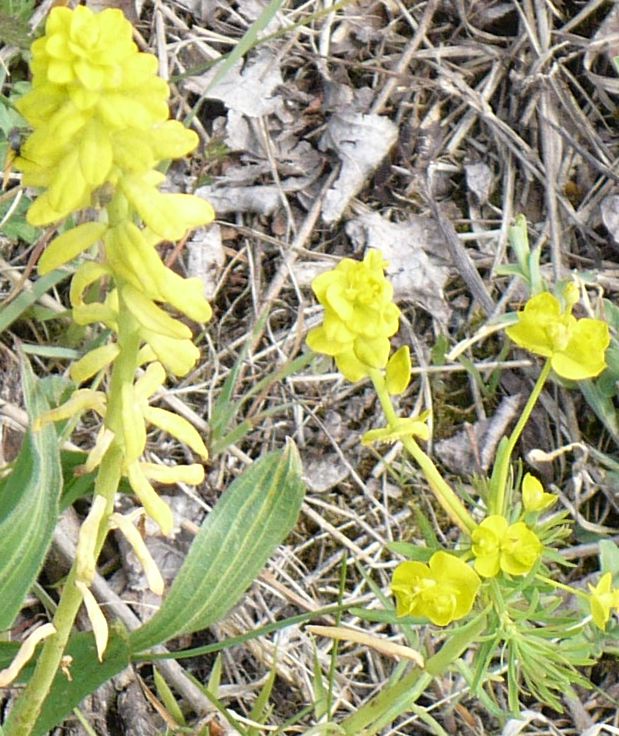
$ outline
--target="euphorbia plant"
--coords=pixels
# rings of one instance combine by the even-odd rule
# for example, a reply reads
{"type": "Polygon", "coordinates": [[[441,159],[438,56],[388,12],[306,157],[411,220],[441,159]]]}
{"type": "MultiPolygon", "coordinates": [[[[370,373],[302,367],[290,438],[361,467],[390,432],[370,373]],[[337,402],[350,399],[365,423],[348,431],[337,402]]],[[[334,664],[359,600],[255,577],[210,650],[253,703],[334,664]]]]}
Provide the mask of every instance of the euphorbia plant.
{"type": "MultiPolygon", "coordinates": [[[[175,526],[172,512],[153,484],[201,484],[208,453],[204,439],[185,418],[153,404],[170,374],[181,378],[191,372],[200,354],[186,320],[201,324],[212,318],[199,278],[184,278],[163,264],[156,248],[163,241],[180,239],[190,228],[209,223],[215,216],[209,203],[193,195],[159,192],[165,177],[157,168],[162,161],[184,156],[198,145],[197,135],[169,116],[167,83],[157,76],[157,58],[138,50],[132,39],[132,27],[119,10],[109,9],[97,14],[82,5],[74,10],[59,6],[50,12],[44,35],[32,44],[32,89],[16,105],[33,130],[14,165],[23,172],[23,184],[42,189],[28,213],[28,222],[41,227],[68,221],[64,231],[51,242],[39,262],[40,275],[80,258],[70,289],[73,320],[79,325],[104,325],[108,338],[71,365],[68,372],[76,386],[66,403],[34,416],[32,440],[34,447],[52,422],[76,418],[88,410],[100,418],[100,429],[80,472],[96,472],[91,507],[79,533],[76,561],[63,585],[53,622],[27,639],[13,664],[0,673],[0,686],[12,682],[39,639],[47,638],[32,676],[5,723],[5,733],[20,736],[31,733],[59,670],[79,607],[84,603],[93,628],[98,659],[105,660],[109,625],[90,589],[102,546],[111,528],[121,532],[135,551],[154,594],[164,594],[164,581],[136,526],[140,511],[123,516],[114,510],[120,482],[125,477],[147,516],[168,536],[175,526]],[[149,425],[161,429],[187,446],[200,461],[184,465],[156,465],[144,459],[149,425]]],[[[236,480],[207,520],[160,611],[130,639],[130,650],[141,651],[178,633],[200,629],[230,609],[295,521],[302,497],[298,460],[292,444],[285,452],[268,455],[236,480]],[[239,539],[237,528],[244,528],[247,538],[239,539]]],[[[6,596],[17,581],[9,563],[0,573],[0,597],[3,601],[0,629],[10,627],[22,603],[6,596]]],[[[29,500],[16,488],[17,506],[0,508],[0,529],[23,523],[29,500]]],[[[41,490],[48,498],[59,492],[58,486],[41,490]]],[[[33,577],[43,558],[29,566],[33,577]]],[[[23,579],[26,591],[33,580],[23,579]]],[[[34,478],[32,488],[41,493],[34,478]]]]}
{"type": "Polygon", "coordinates": [[[516,444],[546,383],[553,372],[558,379],[581,380],[597,376],[605,367],[605,353],[610,341],[608,325],[599,319],[577,318],[572,314],[579,292],[571,282],[554,294],[546,291],[534,295],[511,320],[506,334],[519,346],[547,359],[512,434],[502,440],[491,477],[478,483],[478,499],[465,504],[420,445],[429,438],[427,415],[399,417],[391,398],[406,391],[411,375],[410,352],[405,345],[391,355],[390,338],[397,332],[399,315],[384,269],[387,265],[378,251],[370,249],[362,262],[345,259],[333,270],[317,277],[312,287],[325,310],[323,324],[309,332],[308,343],[313,350],[334,357],[339,370],[348,381],[371,380],[385,417],[387,426],[364,433],[363,444],[399,441],[421,470],[434,497],[460,531],[459,539],[448,548],[398,545],[414,558],[397,564],[390,587],[396,602],[392,624],[429,622],[439,628],[458,622],[448,635],[435,634],[446,642],[442,650],[381,690],[381,694],[339,724],[344,734],[375,734],[398,715],[406,711],[432,679],[454,663],[465,649],[476,648],[475,666],[467,674],[473,691],[485,684],[488,669],[495,658],[505,662],[510,710],[518,712],[520,694],[528,694],[560,710],[559,696],[576,684],[587,685],[576,666],[592,663],[593,649],[586,644],[591,625],[604,629],[613,610],[619,610],[619,590],[613,587],[610,572],[586,593],[557,581],[557,544],[564,543],[569,532],[566,513],[550,511],[558,499],[528,472],[522,479],[511,465],[516,444]],[[558,593],[567,591],[583,602],[585,611],[566,606],[558,593]]]}

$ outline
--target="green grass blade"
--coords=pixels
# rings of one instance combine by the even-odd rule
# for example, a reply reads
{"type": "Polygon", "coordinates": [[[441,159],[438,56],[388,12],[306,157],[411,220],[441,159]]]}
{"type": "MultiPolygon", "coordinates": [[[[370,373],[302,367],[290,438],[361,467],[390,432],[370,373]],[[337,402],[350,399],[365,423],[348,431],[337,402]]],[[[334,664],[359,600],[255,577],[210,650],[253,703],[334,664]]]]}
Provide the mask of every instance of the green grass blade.
{"type": "Polygon", "coordinates": [[[23,291],[13,300],[7,305],[0,308],[0,333],[7,329],[11,324],[21,317],[23,313],[39,300],[38,299],[54,286],[70,276],[70,272],[65,270],[55,270],[38,279],[32,286],[32,288],[23,291]]]}

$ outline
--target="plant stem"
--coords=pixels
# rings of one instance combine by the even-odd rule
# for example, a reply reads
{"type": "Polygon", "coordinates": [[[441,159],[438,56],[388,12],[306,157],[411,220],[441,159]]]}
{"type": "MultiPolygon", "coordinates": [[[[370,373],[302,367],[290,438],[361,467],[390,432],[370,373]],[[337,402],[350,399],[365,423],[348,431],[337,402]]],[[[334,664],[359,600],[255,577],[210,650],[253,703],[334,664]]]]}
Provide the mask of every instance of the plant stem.
{"type": "MultiPolygon", "coordinates": [[[[404,436],[401,440],[405,448],[418,464],[422,471],[435,497],[452,520],[465,534],[470,535],[477,525],[458,497],[442,476],[430,457],[425,453],[411,436],[404,436]]],[[[371,370],[370,376],[376,391],[389,427],[395,428],[399,418],[395,411],[385,384],[385,380],[381,372],[377,370],[371,370]]]]}
{"type": "Polygon", "coordinates": [[[528,399],[517,423],[500,455],[500,462],[497,467],[498,473],[495,480],[494,472],[492,479],[492,495],[490,513],[495,514],[505,515],[506,487],[508,475],[511,463],[511,457],[516,444],[524,428],[539,397],[551,370],[551,363],[548,358],[528,399]]]}
{"type": "Polygon", "coordinates": [[[82,601],[82,595],[75,585],[75,564],[68,577],[53,620],[57,632],[46,640],[34,672],[28,684],[15,703],[4,726],[5,734],[12,736],[27,736],[31,734],[58,669],[78,611],[82,601]]]}

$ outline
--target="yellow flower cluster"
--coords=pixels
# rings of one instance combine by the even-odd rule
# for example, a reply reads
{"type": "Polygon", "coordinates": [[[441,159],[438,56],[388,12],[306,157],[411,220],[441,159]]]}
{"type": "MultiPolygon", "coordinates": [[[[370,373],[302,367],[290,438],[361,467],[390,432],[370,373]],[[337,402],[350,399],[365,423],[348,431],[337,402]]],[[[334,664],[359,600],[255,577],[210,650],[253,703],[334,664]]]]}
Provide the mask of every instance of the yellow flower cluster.
{"type": "Polygon", "coordinates": [[[578,298],[578,293],[574,284],[570,284],[565,290],[566,307],[563,309],[558,299],[547,291],[530,298],[523,310],[519,311],[517,324],[507,328],[506,333],[516,344],[534,353],[550,359],[553,370],[561,377],[573,380],[582,380],[599,375],[606,367],[605,352],[610,342],[608,325],[600,320],[587,318],[577,319],[572,314],[572,309],[578,298]]]}
{"type": "Polygon", "coordinates": [[[408,615],[427,618],[436,625],[444,626],[467,615],[472,607],[481,583],[480,579],[473,569],[457,556],[441,551],[433,554],[427,565],[421,562],[409,561],[400,563],[393,573],[391,589],[396,599],[396,616],[408,615]]]}
{"type": "Polygon", "coordinates": [[[501,515],[491,515],[484,519],[472,533],[472,551],[475,557],[474,568],[482,577],[495,577],[500,571],[517,576],[527,574],[538,560],[541,554],[543,547],[535,533],[522,522],[511,524],[501,515]]]}
{"type": "Polygon", "coordinates": [[[158,60],[151,54],[139,53],[132,39],[132,28],[119,9],[107,9],[97,15],[83,5],[74,9],[55,7],[48,17],[45,34],[32,45],[33,88],[16,105],[33,130],[15,164],[23,171],[23,184],[47,189],[30,208],[28,219],[34,226],[59,221],[70,213],[97,204],[96,192],[112,192],[117,187],[146,224],[161,238],[178,239],[188,227],[213,217],[206,203],[181,195],[161,195],[156,189],[165,177],[153,170],[161,160],[181,157],[197,146],[197,136],[177,121],[168,120],[168,86],[157,74],[158,60]]]}
{"type": "Polygon", "coordinates": [[[98,221],[80,224],[55,238],[40,259],[39,271],[42,275],[89,251],[73,277],[70,294],[74,320],[82,326],[101,322],[113,332],[116,339],[92,351],[71,366],[70,375],[78,385],[110,366],[114,367],[107,394],[82,388],[64,405],[48,413],[42,421],[58,420],[87,409],[96,411],[103,419],[103,427],[85,465],[88,471],[100,466],[109,452],[120,454],[120,468],[145,508],[167,534],[173,529],[171,513],[152,488],[151,481],[199,483],[204,474],[200,464],[160,469],[142,461],[148,425],[154,425],[179,438],[205,460],[208,452],[200,436],[186,420],[168,411],[149,406],[149,400],[164,384],[166,370],[180,377],[190,372],[199,355],[188,325],[166,312],[166,305],[193,321],[206,322],[212,313],[199,278],[184,279],[163,264],[155,248],[161,241],[181,238],[189,228],[212,221],[214,214],[210,204],[193,195],[160,193],[157,188],[166,177],[154,169],[161,160],[183,156],[199,143],[196,134],[169,118],[167,84],[157,76],[157,58],[139,51],[132,40],[132,26],[118,9],[107,9],[98,14],[81,5],[73,10],[58,6],[49,13],[45,34],[33,44],[33,88],[17,105],[33,129],[16,164],[23,172],[23,183],[45,188],[28,212],[28,219],[35,226],[55,222],[85,207],[98,207],[98,221]],[[141,377],[134,380],[139,366],[147,366],[141,377]],[[92,301],[92,292],[102,294],[101,301],[92,301]]]}
{"type": "MultiPolygon", "coordinates": [[[[398,331],[400,310],[393,302],[393,288],[384,273],[386,263],[378,250],[369,250],[362,262],[346,258],[340,261],[335,268],[316,277],[312,284],[313,291],[325,310],[323,324],[308,332],[307,343],[312,350],[334,357],[339,371],[352,383],[368,376],[371,369],[382,369],[387,366],[390,349],[390,338],[398,331]]],[[[402,354],[398,360],[397,366],[406,359],[402,354]]]]}

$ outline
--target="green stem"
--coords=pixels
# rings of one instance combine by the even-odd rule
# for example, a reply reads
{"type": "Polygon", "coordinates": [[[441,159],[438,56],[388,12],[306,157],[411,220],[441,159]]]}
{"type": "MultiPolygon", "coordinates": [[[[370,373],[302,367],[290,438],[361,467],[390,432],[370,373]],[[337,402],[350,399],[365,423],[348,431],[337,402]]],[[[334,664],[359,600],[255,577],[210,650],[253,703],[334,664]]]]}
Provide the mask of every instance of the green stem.
{"type": "Polygon", "coordinates": [[[4,726],[4,733],[11,736],[27,736],[31,734],[58,669],[78,611],[82,601],[82,595],[75,585],[75,565],[68,577],[53,620],[57,632],[46,640],[34,672],[27,686],[16,701],[4,726]]]}
{"type": "MultiPolygon", "coordinates": [[[[425,453],[411,436],[404,436],[401,440],[405,448],[414,459],[421,469],[435,497],[452,520],[465,534],[470,535],[477,525],[467,510],[453,490],[446,482],[429,456],[425,453]]],[[[376,391],[389,427],[395,428],[399,418],[396,413],[385,385],[385,380],[381,372],[377,370],[371,370],[370,376],[376,391]]]]}
{"type": "Polygon", "coordinates": [[[505,511],[506,491],[507,480],[511,462],[511,457],[516,444],[524,428],[539,397],[551,370],[551,361],[547,360],[540,374],[515,427],[500,454],[500,460],[496,466],[491,479],[491,487],[492,491],[490,505],[490,513],[504,515],[505,511]]]}

